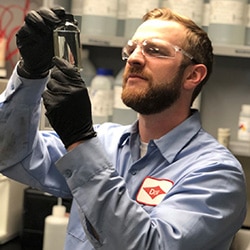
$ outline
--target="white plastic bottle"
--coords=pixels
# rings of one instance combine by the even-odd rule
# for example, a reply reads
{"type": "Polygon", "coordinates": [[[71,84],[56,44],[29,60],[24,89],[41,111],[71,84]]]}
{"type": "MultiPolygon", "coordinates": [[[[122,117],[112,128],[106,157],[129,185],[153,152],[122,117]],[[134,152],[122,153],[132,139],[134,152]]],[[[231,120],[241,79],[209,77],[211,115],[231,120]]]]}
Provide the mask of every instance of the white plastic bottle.
{"type": "MultiPolygon", "coordinates": [[[[84,1],[80,0],[72,0],[71,3],[71,12],[74,16],[74,17],[78,22],[78,26],[81,31],[81,26],[83,14],[83,11],[84,1]]],[[[48,1],[50,0],[46,0],[48,1]]]]}
{"type": "Polygon", "coordinates": [[[83,49],[81,54],[82,56],[82,70],[80,72],[83,79],[88,89],[90,87],[92,79],[93,79],[96,74],[96,70],[94,64],[90,61],[89,56],[89,50],[87,49],[83,49]]]}
{"type": "Polygon", "coordinates": [[[143,2],[140,0],[127,0],[127,9],[125,25],[125,32],[124,36],[127,38],[131,38],[134,33],[138,27],[142,22],[142,18],[145,13],[151,10],[160,6],[159,4],[159,0],[151,0],[143,1],[143,2]]]}
{"type": "Polygon", "coordinates": [[[202,29],[207,32],[208,32],[208,30],[210,19],[210,4],[209,0],[204,0],[203,9],[202,24],[202,29]]]}
{"type": "Polygon", "coordinates": [[[210,0],[210,16],[208,32],[211,39],[213,43],[222,44],[231,44],[244,45],[245,41],[245,31],[246,23],[245,25],[246,13],[246,0],[210,0]]]}
{"type": "Polygon", "coordinates": [[[117,20],[117,9],[118,5],[117,0],[100,0],[96,1],[90,0],[84,0],[83,13],[81,27],[81,31],[83,35],[88,35],[103,36],[101,35],[108,36],[115,36],[116,34],[117,20]]]}
{"type": "Polygon", "coordinates": [[[99,124],[110,121],[112,100],[113,100],[113,81],[110,74],[110,69],[99,68],[98,67],[96,76],[92,79],[89,93],[92,105],[92,113],[93,123],[95,124],[99,124]]]}
{"type": "Polygon", "coordinates": [[[71,12],[71,0],[43,0],[43,6],[46,7],[50,8],[56,6],[60,6],[64,7],[64,8],[67,12],[71,12]]]}
{"type": "Polygon", "coordinates": [[[249,141],[250,143],[250,105],[248,104],[243,104],[241,107],[241,111],[239,116],[238,131],[238,140],[247,141],[249,141]]]}
{"type": "Polygon", "coordinates": [[[68,223],[68,216],[65,215],[66,211],[66,207],[62,205],[62,202],[60,198],[58,198],[58,204],[52,207],[52,215],[47,216],[45,219],[44,237],[43,240],[43,250],[60,250],[64,249],[65,240],[66,236],[66,232],[68,223]]]}
{"type": "Polygon", "coordinates": [[[203,10],[203,0],[191,0],[193,1],[187,0],[177,0],[179,1],[173,0],[163,0],[161,4],[162,7],[168,7],[179,14],[183,15],[194,20],[197,24],[201,26],[202,22],[203,10]]]}
{"type": "Polygon", "coordinates": [[[137,117],[137,113],[133,110],[125,105],[122,101],[121,97],[122,89],[123,76],[124,68],[122,68],[118,73],[115,79],[114,91],[114,95],[113,114],[113,118],[112,120],[113,122],[125,125],[133,123],[136,119],[137,117]]]}
{"type": "Polygon", "coordinates": [[[124,36],[125,28],[126,13],[127,9],[127,0],[118,0],[118,4],[117,17],[117,28],[116,35],[119,36],[123,37],[124,36]]]}
{"type": "Polygon", "coordinates": [[[230,133],[230,128],[218,128],[217,133],[217,139],[219,143],[226,147],[229,147],[230,137],[231,131],[230,133]]]}
{"type": "Polygon", "coordinates": [[[246,28],[245,41],[245,45],[250,45],[250,0],[248,0],[247,11],[247,21],[246,28]]]}

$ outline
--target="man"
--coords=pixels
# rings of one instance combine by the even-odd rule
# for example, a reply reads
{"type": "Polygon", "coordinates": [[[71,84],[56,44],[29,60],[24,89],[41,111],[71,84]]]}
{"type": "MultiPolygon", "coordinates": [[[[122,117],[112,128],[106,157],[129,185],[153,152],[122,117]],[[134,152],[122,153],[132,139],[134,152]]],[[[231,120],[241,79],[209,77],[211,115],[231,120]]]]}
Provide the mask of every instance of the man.
{"type": "Polygon", "coordinates": [[[206,34],[193,22],[172,12],[168,9],[155,9],[145,15],[144,20],[122,52],[123,59],[127,60],[125,71],[122,98],[125,103],[139,113],[138,120],[131,126],[122,126],[110,123],[92,126],[91,107],[87,91],[77,70],[62,59],[54,58],[53,62],[56,66],[48,77],[52,54],[37,57],[41,50],[49,51],[53,27],[59,22],[58,13],[43,9],[37,12],[28,13],[24,27],[17,33],[17,43],[23,59],[18,64],[1,99],[0,146],[1,152],[0,167],[3,174],[32,186],[62,197],[73,197],[65,249],[137,250],[200,249],[222,250],[229,249],[233,237],[242,225],[246,211],[246,195],[244,174],[239,163],[230,152],[202,129],[198,111],[189,109],[192,103],[211,74],[213,57],[211,43],[206,34]],[[38,132],[41,94],[47,110],[46,115],[56,132],[38,132]],[[33,42],[35,48],[29,47],[33,42]]]}

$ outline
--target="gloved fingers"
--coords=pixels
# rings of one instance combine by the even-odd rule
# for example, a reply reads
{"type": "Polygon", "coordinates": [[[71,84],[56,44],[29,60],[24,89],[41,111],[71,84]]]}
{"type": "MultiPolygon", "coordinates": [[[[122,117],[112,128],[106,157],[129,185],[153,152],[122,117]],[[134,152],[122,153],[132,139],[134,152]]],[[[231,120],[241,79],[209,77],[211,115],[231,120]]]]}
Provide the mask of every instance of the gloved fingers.
{"type": "Polygon", "coordinates": [[[66,13],[64,8],[60,6],[54,6],[56,7],[52,7],[51,9],[56,15],[56,16],[62,20],[64,20],[66,16],[66,13]]]}
{"type": "Polygon", "coordinates": [[[26,22],[20,29],[17,33],[16,35],[17,39],[17,45],[19,49],[20,47],[20,40],[23,44],[23,40],[27,39],[34,40],[36,39],[33,34],[33,28],[29,27],[26,22]]]}
{"type": "Polygon", "coordinates": [[[64,76],[68,81],[73,80],[75,83],[75,81],[79,81],[79,84],[84,83],[82,79],[78,69],[73,65],[64,59],[55,56],[52,61],[56,67],[53,68],[51,73],[51,77],[58,79],[59,78],[60,80],[62,76],[64,76]],[[61,71],[62,73],[59,72],[61,71]],[[63,75],[62,74],[63,72],[63,75]]]}
{"type": "MultiPolygon", "coordinates": [[[[55,95],[63,95],[69,93],[71,93],[74,86],[70,85],[70,83],[66,83],[65,81],[60,81],[62,80],[58,79],[51,78],[47,85],[47,90],[51,92],[52,93],[50,94],[55,93],[55,95]]],[[[76,86],[75,90],[77,88],[76,86]]],[[[78,86],[80,86],[79,84],[78,86]]]]}
{"type": "Polygon", "coordinates": [[[53,29],[61,23],[63,18],[65,17],[65,12],[64,8],[60,7],[52,9],[47,9],[49,8],[41,7],[37,12],[43,19],[46,24],[52,29],[53,29]]]}
{"type": "Polygon", "coordinates": [[[48,28],[45,23],[41,15],[39,15],[39,13],[33,10],[27,14],[25,18],[25,22],[28,28],[30,28],[34,31],[37,30],[44,33],[48,33],[48,28]]]}

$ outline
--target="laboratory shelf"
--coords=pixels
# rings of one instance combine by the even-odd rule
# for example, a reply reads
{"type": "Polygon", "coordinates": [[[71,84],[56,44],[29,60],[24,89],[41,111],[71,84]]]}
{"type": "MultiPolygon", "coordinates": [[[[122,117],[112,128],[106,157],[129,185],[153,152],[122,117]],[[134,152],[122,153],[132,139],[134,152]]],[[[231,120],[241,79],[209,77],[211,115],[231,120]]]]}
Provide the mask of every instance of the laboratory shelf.
{"type": "Polygon", "coordinates": [[[214,50],[214,54],[217,55],[225,56],[242,57],[246,57],[246,58],[250,57],[250,46],[232,45],[218,44],[214,44],[213,46],[214,50]]]}
{"type": "Polygon", "coordinates": [[[81,34],[81,43],[84,45],[96,46],[105,47],[123,47],[126,43],[128,39],[127,39],[123,37],[119,37],[101,36],[94,36],[81,34]]]}
{"type": "MultiPolygon", "coordinates": [[[[87,35],[81,34],[81,43],[84,45],[96,46],[107,47],[122,47],[124,46],[128,39],[124,37],[119,37],[101,36],[87,35]]],[[[221,44],[213,44],[214,52],[215,55],[224,56],[243,57],[250,58],[250,46],[233,45],[221,44]]]]}
{"type": "Polygon", "coordinates": [[[234,155],[239,156],[243,156],[250,157],[250,142],[246,141],[230,141],[229,146],[229,148],[234,155]]]}

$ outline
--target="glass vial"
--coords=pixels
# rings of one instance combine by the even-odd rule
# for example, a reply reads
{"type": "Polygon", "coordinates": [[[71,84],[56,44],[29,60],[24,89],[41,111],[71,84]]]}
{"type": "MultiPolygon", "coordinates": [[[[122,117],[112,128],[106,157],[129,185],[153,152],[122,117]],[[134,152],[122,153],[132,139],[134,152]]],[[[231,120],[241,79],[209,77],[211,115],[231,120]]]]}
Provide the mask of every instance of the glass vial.
{"type": "Polygon", "coordinates": [[[62,23],[62,25],[55,29],[54,32],[54,52],[55,56],[57,56],[66,60],[80,69],[81,69],[81,56],[80,52],[81,50],[80,35],[80,31],[77,26],[74,19],[73,15],[69,14],[67,14],[65,19],[62,23]]]}

